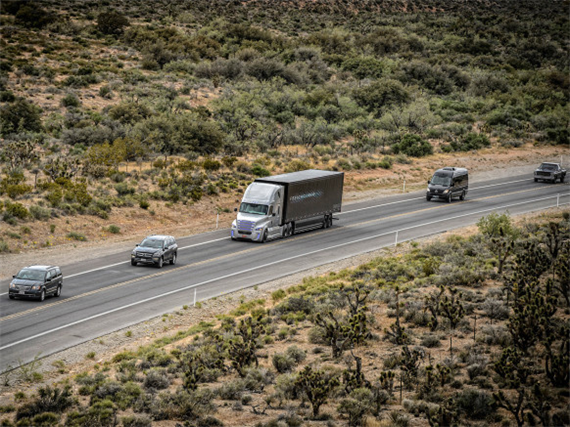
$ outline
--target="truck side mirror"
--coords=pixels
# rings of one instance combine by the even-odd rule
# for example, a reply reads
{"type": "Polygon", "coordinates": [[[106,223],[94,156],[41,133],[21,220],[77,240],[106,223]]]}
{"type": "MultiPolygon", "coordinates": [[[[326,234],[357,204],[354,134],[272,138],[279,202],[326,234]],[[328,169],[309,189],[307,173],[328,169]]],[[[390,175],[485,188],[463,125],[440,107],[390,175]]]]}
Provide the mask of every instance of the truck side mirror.
{"type": "Polygon", "coordinates": [[[272,214],[273,217],[276,216],[276,213],[275,212],[273,213],[272,214]]]}
{"type": "Polygon", "coordinates": [[[430,180],[428,180],[427,183],[430,184],[430,180]]]}
{"type": "Polygon", "coordinates": [[[234,212],[237,212],[239,210],[236,208],[234,208],[234,212]]]}

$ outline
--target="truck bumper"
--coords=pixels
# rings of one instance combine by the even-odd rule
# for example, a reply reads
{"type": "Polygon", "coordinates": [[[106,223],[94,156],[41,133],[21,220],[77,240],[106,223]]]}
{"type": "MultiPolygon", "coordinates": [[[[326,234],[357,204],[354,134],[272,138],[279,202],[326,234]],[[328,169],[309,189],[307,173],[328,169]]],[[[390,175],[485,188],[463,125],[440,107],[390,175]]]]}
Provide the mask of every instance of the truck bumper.
{"type": "Polygon", "coordinates": [[[259,231],[254,231],[249,234],[245,234],[239,233],[240,232],[236,229],[232,229],[231,232],[231,238],[235,240],[245,240],[254,241],[258,241],[262,240],[263,230],[259,231]]]}

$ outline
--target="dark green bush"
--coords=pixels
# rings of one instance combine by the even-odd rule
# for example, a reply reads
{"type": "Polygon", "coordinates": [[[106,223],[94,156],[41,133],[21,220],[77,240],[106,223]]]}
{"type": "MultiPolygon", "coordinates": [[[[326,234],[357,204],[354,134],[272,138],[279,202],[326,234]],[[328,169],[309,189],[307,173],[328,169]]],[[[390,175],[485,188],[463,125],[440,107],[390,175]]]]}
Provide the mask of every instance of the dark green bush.
{"type": "Polygon", "coordinates": [[[64,97],[63,97],[61,102],[62,106],[63,106],[67,108],[72,107],[78,107],[82,104],[76,94],[69,93],[64,97]]]}
{"type": "Polygon", "coordinates": [[[41,115],[41,109],[25,99],[21,98],[18,98],[13,102],[6,103],[0,107],[0,133],[5,134],[24,131],[39,132],[42,130],[41,115]]]}
{"type": "Polygon", "coordinates": [[[479,133],[469,133],[463,137],[461,137],[457,140],[452,141],[450,144],[451,148],[455,151],[465,151],[476,150],[490,146],[490,141],[486,135],[479,133]]]}
{"type": "Polygon", "coordinates": [[[353,95],[356,101],[362,106],[371,111],[379,112],[382,108],[404,103],[409,100],[409,95],[407,91],[399,81],[391,79],[380,79],[369,85],[358,88],[354,90],[353,95]]]}
{"type": "Polygon", "coordinates": [[[433,148],[431,144],[417,135],[411,134],[405,134],[401,139],[401,141],[391,146],[393,152],[396,154],[404,154],[413,157],[422,157],[433,154],[433,148]]]}
{"type": "Polygon", "coordinates": [[[107,11],[99,14],[97,18],[97,27],[103,34],[112,35],[119,35],[123,33],[125,27],[129,26],[129,22],[127,18],[119,12],[113,11],[107,11]]]}
{"type": "Polygon", "coordinates": [[[484,419],[492,415],[495,411],[493,398],[489,392],[470,388],[468,388],[458,393],[455,398],[457,408],[470,419],[484,419]]]}

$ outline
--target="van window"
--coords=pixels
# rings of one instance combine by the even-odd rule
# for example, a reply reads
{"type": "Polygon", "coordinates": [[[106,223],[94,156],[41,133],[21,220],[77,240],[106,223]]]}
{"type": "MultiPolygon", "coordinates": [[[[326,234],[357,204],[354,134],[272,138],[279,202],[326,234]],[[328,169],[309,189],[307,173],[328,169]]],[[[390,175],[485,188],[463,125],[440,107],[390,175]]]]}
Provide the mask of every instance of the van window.
{"type": "Polygon", "coordinates": [[[435,174],[437,175],[434,175],[431,181],[431,184],[436,185],[446,186],[450,186],[451,182],[451,179],[449,175],[441,175],[435,174]]]}

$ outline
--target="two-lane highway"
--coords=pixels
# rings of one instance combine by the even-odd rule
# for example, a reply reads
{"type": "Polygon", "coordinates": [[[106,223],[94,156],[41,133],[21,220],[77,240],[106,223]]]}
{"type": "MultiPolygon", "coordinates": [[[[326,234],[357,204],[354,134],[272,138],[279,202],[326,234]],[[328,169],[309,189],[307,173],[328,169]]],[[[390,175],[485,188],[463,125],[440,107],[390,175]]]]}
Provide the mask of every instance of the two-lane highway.
{"type": "Polygon", "coordinates": [[[316,230],[263,244],[232,241],[227,230],[180,238],[177,264],[159,269],[151,267],[131,267],[129,252],[122,254],[124,261],[118,261],[117,256],[94,258],[87,263],[61,266],[65,277],[63,295],[59,298],[49,298],[42,302],[9,299],[6,293],[9,281],[0,282],[0,372],[17,365],[19,361],[29,361],[39,354],[45,356],[88,340],[191,304],[195,294],[199,301],[295,273],[393,244],[397,233],[399,241],[414,239],[475,223],[481,217],[494,211],[515,214],[553,207],[558,203],[567,206],[570,202],[569,184],[535,183],[525,175],[502,183],[496,181],[472,185],[466,200],[462,202],[426,201],[424,191],[344,205],[331,229],[316,230]]]}

